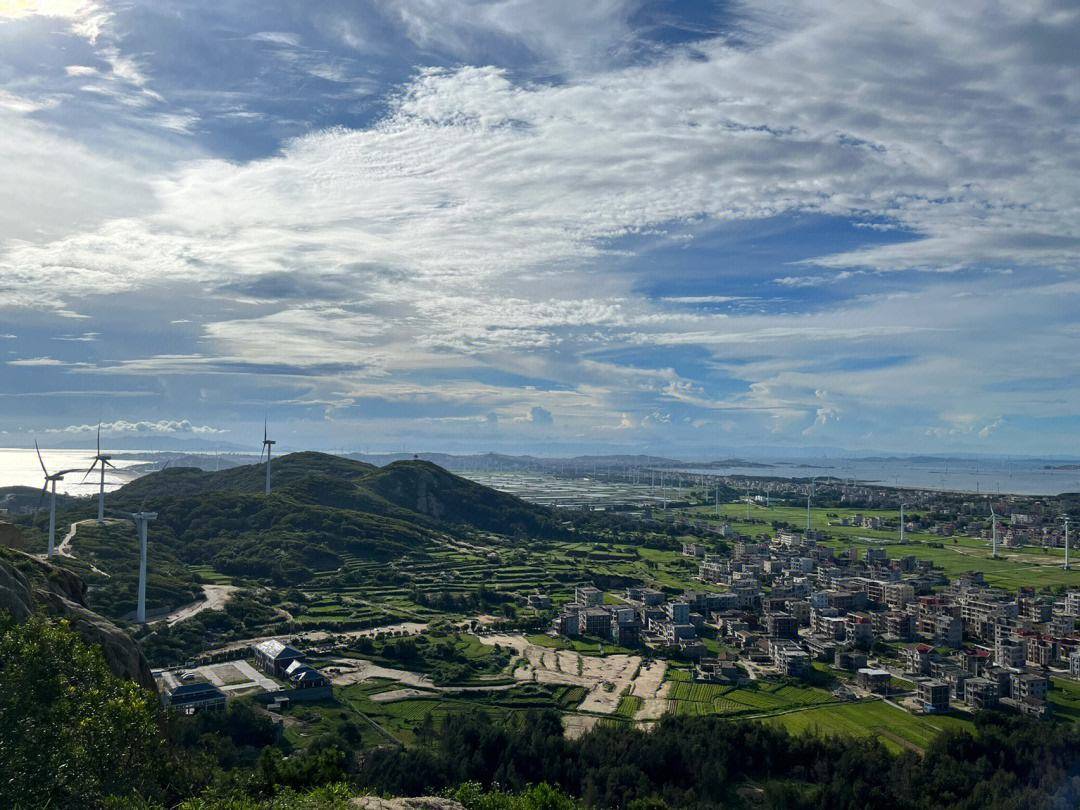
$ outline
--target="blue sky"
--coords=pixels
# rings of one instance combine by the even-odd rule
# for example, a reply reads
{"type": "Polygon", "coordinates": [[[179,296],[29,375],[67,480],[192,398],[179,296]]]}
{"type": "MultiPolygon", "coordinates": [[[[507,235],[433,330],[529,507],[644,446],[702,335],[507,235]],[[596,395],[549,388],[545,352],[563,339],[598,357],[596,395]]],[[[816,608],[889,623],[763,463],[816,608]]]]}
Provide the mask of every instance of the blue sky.
{"type": "Polygon", "coordinates": [[[106,0],[0,0],[0,445],[88,439],[100,419],[109,435],[173,436],[256,446],[264,415],[285,447],[571,452],[607,450],[713,456],[743,447],[825,447],[901,452],[1074,453],[1079,429],[1080,249],[1080,10],[1072,3],[689,2],[630,0],[387,0],[383,2],[110,2],[106,0]]]}

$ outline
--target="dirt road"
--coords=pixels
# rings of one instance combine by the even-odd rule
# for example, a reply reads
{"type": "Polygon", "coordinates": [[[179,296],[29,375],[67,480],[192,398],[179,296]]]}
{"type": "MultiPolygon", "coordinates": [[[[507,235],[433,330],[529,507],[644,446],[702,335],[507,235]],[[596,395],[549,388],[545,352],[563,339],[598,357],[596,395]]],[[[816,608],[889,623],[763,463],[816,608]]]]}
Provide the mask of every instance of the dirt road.
{"type": "Polygon", "coordinates": [[[226,585],[203,584],[204,599],[189,604],[181,607],[164,617],[161,621],[165,621],[170,627],[192,617],[206,610],[222,610],[234,592],[238,590],[238,586],[226,585]]]}

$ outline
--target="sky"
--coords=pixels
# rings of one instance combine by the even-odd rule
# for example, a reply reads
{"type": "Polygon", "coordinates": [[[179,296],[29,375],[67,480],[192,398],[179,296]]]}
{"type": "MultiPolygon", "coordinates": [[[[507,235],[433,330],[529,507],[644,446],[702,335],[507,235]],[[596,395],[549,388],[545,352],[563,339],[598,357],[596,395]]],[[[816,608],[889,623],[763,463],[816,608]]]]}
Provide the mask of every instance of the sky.
{"type": "Polygon", "coordinates": [[[264,418],[282,447],[379,451],[642,452],[709,458],[744,449],[1080,455],[1080,7],[1074,2],[766,0],[751,3],[662,0],[191,0],[0,0],[0,445],[91,443],[99,421],[108,437],[176,438],[259,448],[264,418]]]}

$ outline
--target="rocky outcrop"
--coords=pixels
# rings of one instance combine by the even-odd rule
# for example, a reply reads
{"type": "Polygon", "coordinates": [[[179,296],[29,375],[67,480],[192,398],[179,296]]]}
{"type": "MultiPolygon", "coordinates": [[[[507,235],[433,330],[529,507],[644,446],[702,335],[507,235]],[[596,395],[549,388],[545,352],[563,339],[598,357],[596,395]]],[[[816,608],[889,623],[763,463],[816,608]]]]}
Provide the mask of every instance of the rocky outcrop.
{"type": "Polygon", "coordinates": [[[150,668],[137,643],[121,629],[87,607],[85,601],[85,584],[77,575],[65,569],[10,548],[0,548],[0,609],[10,612],[17,621],[24,621],[37,611],[67,620],[74,631],[88,643],[100,646],[111,670],[152,690],[156,689],[150,668]]]}
{"type": "Polygon", "coordinates": [[[385,799],[372,796],[365,796],[352,799],[349,806],[363,810],[464,810],[464,806],[455,800],[435,797],[421,797],[385,799]]]}

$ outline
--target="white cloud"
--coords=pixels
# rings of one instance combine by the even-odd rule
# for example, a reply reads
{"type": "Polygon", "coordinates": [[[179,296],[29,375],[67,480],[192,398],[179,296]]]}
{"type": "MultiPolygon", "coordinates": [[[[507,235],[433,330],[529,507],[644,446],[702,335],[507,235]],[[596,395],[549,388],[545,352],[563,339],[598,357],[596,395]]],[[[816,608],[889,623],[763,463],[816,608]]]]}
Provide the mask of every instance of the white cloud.
{"type": "Polygon", "coordinates": [[[65,362],[54,358],[44,357],[24,358],[15,360],[7,361],[6,365],[21,367],[52,367],[69,365],[65,362]]]}
{"type": "MultiPolygon", "coordinates": [[[[239,164],[216,159],[189,163],[152,179],[153,203],[125,208],[102,183],[110,164],[81,166],[67,144],[45,143],[21,182],[43,173],[46,190],[19,217],[0,256],[0,305],[58,309],[102,295],[164,293],[173,285],[204,288],[245,305],[204,319],[205,353],[125,360],[108,368],[131,374],[227,373],[231,362],[318,371],[317,395],[335,403],[353,394],[468,398],[511,419],[531,402],[518,383],[476,383],[474,370],[544,381],[561,425],[648,412],[656,406],[739,412],[782,430],[833,429],[839,413],[858,430],[861,408],[918,409],[923,426],[941,417],[952,397],[978,404],[973,435],[1019,409],[1052,416],[1072,407],[1033,390],[1039,377],[1076,370],[1063,312],[1050,312],[1039,287],[1044,267],[1077,270],[1080,181],[1074,159],[1079,98],[1072,52],[1041,47],[1077,31],[1078,14],[1041,5],[958,9],[938,3],[771,3],[743,9],[739,43],[718,38],[635,67],[598,71],[582,43],[615,49],[631,3],[604,3],[580,12],[606,20],[595,36],[579,17],[555,20],[561,6],[532,7],[543,22],[532,35],[519,3],[471,4],[449,22],[434,0],[392,6],[420,44],[441,38],[464,54],[477,52],[477,32],[515,38],[571,69],[558,84],[522,84],[494,66],[422,71],[403,89],[387,119],[368,129],[313,132],[269,158],[239,164]],[[939,280],[914,282],[908,299],[875,298],[771,315],[687,308],[743,300],[738,294],[644,297],[620,268],[630,237],[675,241],[681,230],[804,212],[851,217],[915,234],[907,241],[817,258],[807,272],[766,279],[790,290],[876,279],[870,271],[943,270],[1006,262],[1015,273],[991,282],[1009,301],[954,297],[973,290],[939,280]],[[103,224],[25,236],[25,223],[66,217],[43,210],[73,173],[105,198],[93,209],[120,212],[103,224]],[[615,354],[694,348],[728,384],[715,386],[700,372],[634,368],[615,354]],[[229,292],[285,275],[332,291],[292,301],[287,295],[229,292]],[[1024,368],[1001,368],[987,357],[1008,357],[1020,323],[1026,333],[1024,368]],[[461,371],[450,383],[420,376],[431,369],[461,371]],[[1032,391],[1006,391],[1009,379],[1030,380],[1032,391]],[[896,354],[909,359],[877,368],[873,361],[896,354]],[[849,358],[850,367],[822,363],[826,357],[849,358]]],[[[119,55],[110,62],[114,80],[144,87],[143,66],[119,55]]],[[[270,48],[297,47],[293,35],[269,32],[260,37],[270,48]]],[[[24,132],[38,129],[21,114],[15,119],[24,132]]],[[[192,124],[181,116],[171,124],[181,132],[192,124]]]]}
{"type": "MultiPolygon", "coordinates": [[[[103,435],[124,435],[129,434],[152,435],[170,435],[181,434],[204,435],[215,435],[229,432],[225,430],[206,425],[196,425],[186,419],[176,420],[139,421],[134,422],[123,420],[101,423],[100,427],[103,435]]],[[[99,426],[95,424],[80,424],[51,429],[44,432],[52,433],[96,433],[99,426]]]]}

